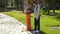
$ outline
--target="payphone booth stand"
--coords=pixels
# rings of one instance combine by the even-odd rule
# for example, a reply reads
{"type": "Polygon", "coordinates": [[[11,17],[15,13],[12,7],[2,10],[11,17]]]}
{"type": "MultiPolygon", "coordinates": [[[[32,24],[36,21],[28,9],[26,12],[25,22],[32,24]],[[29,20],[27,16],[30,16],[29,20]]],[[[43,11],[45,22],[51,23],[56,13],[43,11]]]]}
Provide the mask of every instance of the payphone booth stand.
{"type": "Polygon", "coordinates": [[[29,5],[28,4],[28,0],[26,0],[26,24],[27,30],[31,30],[31,18],[30,11],[28,9],[29,5]]]}

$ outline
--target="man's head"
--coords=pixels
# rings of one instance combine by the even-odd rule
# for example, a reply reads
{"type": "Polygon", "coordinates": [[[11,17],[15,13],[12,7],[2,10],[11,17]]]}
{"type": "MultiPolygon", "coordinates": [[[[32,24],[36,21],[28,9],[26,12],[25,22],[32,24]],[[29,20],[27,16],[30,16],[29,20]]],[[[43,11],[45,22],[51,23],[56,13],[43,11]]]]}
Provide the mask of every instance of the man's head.
{"type": "Polygon", "coordinates": [[[34,3],[38,4],[39,3],[40,5],[41,1],[39,0],[35,0],[34,3]]]}

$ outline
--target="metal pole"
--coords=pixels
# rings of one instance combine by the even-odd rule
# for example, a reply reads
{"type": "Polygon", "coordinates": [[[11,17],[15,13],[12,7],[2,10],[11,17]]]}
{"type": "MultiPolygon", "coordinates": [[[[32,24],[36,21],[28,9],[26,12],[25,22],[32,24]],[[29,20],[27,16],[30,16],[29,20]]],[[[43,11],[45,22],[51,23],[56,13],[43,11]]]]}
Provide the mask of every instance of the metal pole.
{"type": "Polygon", "coordinates": [[[29,8],[28,4],[28,0],[26,0],[26,22],[27,30],[31,30],[31,21],[30,12],[28,10],[28,6],[29,8]]]}

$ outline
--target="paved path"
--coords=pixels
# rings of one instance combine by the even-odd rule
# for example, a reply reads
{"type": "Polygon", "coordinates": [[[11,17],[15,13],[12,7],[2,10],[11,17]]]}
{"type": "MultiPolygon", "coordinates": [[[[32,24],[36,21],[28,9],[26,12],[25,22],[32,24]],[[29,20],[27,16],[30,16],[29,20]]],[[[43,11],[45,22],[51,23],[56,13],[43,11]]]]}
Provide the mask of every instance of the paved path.
{"type": "Polygon", "coordinates": [[[26,30],[26,26],[17,20],[11,17],[4,14],[0,13],[0,34],[32,34],[32,33],[26,30]]]}

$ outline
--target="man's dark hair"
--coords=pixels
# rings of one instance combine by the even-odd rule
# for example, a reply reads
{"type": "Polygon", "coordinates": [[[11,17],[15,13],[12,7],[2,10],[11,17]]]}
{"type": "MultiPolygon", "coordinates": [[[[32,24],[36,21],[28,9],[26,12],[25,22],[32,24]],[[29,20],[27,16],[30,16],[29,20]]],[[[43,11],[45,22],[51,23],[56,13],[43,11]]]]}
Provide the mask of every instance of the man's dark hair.
{"type": "Polygon", "coordinates": [[[41,0],[35,0],[33,3],[37,4],[39,1],[39,4],[41,4],[41,0]]]}

